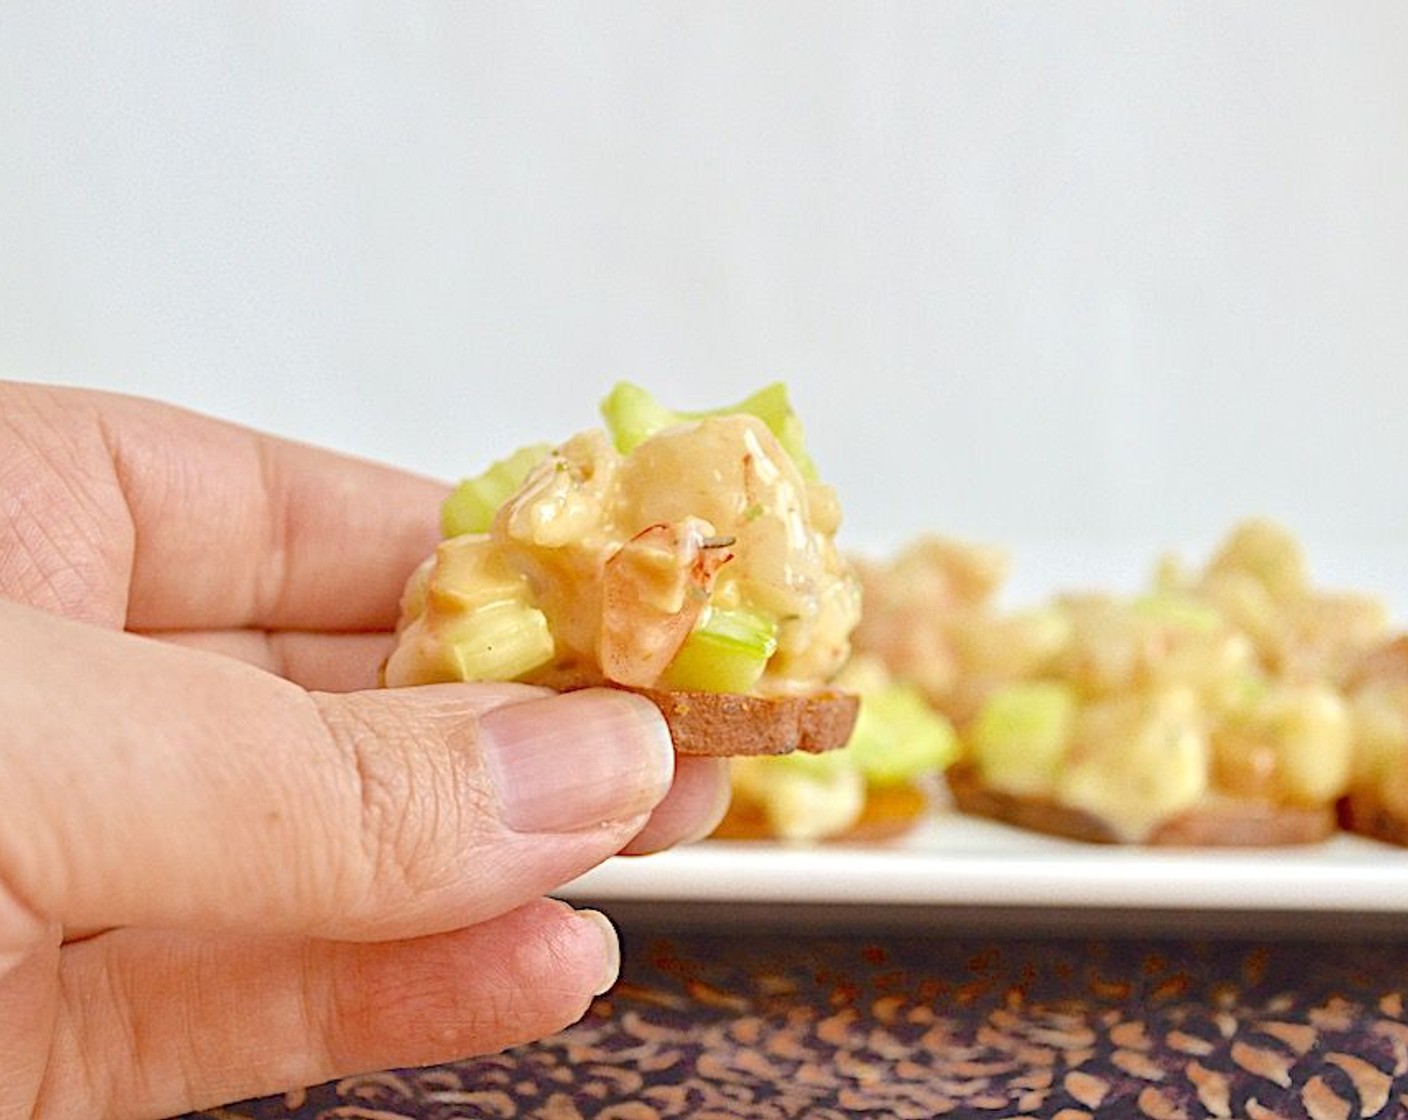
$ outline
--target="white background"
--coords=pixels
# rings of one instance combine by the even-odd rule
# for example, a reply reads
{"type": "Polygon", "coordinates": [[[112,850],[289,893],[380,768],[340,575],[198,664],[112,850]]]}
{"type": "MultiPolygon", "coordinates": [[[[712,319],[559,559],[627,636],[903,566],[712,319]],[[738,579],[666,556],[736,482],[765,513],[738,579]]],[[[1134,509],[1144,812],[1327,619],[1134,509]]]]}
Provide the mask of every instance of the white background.
{"type": "Polygon", "coordinates": [[[1011,546],[1024,579],[1070,581],[1118,571],[1139,582],[1156,545],[1209,544],[1243,513],[1273,514],[1305,537],[1325,578],[1408,585],[1395,563],[1408,553],[1408,5],[1276,2],[1229,4],[117,4],[7,3],[0,7],[0,376],[88,384],[163,397],[252,424],[454,478],[527,441],[560,437],[594,422],[596,402],[616,378],[633,378],[682,408],[721,404],[779,377],[790,385],[818,461],[843,496],[850,542],[871,546],[930,529],[1011,546]]]}

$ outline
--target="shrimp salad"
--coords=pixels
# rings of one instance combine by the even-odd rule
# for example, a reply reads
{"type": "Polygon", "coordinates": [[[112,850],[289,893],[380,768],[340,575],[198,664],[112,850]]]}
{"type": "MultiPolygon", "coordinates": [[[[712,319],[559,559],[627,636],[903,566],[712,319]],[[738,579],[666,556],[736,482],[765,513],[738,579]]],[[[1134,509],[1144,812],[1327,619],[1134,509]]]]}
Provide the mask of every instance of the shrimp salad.
{"type": "Polygon", "coordinates": [[[397,644],[382,673],[389,686],[459,680],[533,680],[767,695],[800,695],[825,687],[847,661],[861,606],[859,581],[834,542],[841,512],[833,490],[820,481],[802,446],[800,426],[780,384],[771,386],[734,408],[699,414],[672,413],[635,386],[622,384],[602,404],[605,426],[582,432],[555,446],[525,449],[457,488],[443,508],[445,539],[409,580],[402,602],[397,644]]]}

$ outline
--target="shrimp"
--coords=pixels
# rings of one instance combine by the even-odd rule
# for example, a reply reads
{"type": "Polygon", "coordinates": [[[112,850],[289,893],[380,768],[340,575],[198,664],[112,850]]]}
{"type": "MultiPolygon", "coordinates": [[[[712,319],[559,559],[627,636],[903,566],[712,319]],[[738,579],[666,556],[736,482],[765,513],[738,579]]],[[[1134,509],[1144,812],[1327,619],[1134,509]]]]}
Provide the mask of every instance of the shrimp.
{"type": "Polygon", "coordinates": [[[731,559],[733,538],[715,536],[712,524],[700,518],[688,517],[676,522],[652,524],[632,537],[605,562],[602,581],[602,610],[598,655],[605,679],[631,687],[654,686],[687,637],[707,603],[719,568],[731,559]]]}

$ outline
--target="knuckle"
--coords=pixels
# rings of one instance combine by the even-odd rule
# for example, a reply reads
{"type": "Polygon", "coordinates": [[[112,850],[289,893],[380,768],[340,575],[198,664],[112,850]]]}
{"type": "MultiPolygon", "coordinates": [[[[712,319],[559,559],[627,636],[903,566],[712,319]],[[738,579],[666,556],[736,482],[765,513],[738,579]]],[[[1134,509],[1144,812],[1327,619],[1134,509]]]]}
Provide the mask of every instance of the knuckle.
{"type": "Polygon", "coordinates": [[[344,849],[352,864],[346,873],[357,880],[336,893],[351,905],[382,910],[443,886],[450,877],[454,854],[465,849],[462,839],[467,823],[462,791],[468,787],[452,754],[440,748],[439,737],[411,712],[381,695],[375,698],[341,697],[334,706],[321,703],[323,718],[336,747],[351,794],[357,844],[344,849]]]}

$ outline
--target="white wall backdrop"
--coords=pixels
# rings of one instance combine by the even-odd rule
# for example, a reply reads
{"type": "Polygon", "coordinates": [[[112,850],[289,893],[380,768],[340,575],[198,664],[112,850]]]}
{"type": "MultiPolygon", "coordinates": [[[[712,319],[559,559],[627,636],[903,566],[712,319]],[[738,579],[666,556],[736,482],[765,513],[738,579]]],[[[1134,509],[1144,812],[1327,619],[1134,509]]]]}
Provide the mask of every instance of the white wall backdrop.
{"type": "Polygon", "coordinates": [[[1076,559],[1111,547],[1210,541],[1244,512],[1278,515],[1328,557],[1408,556],[1408,5],[1264,1],[1227,4],[194,4],[7,3],[0,7],[0,376],[87,384],[151,395],[449,477],[469,472],[517,444],[586,427],[610,382],[628,376],[683,407],[719,404],[777,377],[790,383],[824,472],[840,488],[854,542],[889,541],[926,528],[1010,544],[1017,553],[1061,541],[1076,559]]]}

